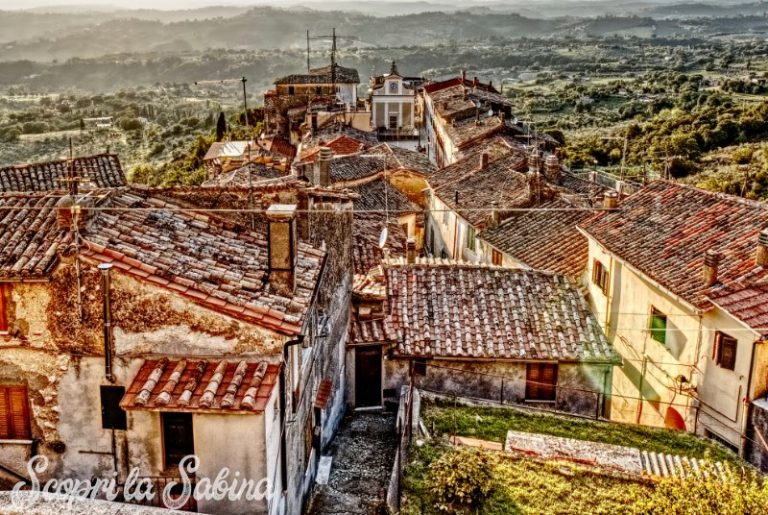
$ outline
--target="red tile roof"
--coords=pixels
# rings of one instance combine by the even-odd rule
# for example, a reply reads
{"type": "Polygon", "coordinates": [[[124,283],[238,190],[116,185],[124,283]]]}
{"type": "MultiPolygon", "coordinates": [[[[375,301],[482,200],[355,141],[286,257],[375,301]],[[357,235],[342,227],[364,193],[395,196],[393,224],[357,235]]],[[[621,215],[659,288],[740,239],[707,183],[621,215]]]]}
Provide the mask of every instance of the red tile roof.
{"type": "Polygon", "coordinates": [[[570,204],[562,200],[558,200],[537,206],[541,208],[574,209],[570,211],[532,211],[513,216],[495,227],[486,230],[479,234],[479,238],[486,241],[498,250],[529,267],[536,269],[547,270],[565,274],[571,277],[577,277],[584,271],[588,256],[588,240],[577,230],[577,224],[593,216],[594,212],[577,210],[570,204]]]}
{"type": "Polygon", "coordinates": [[[193,358],[171,359],[165,358],[145,360],[120,403],[121,408],[128,410],[150,410],[188,412],[235,413],[242,414],[263,412],[272,394],[281,366],[261,361],[233,360],[213,360],[193,358]]]}
{"type": "Polygon", "coordinates": [[[754,330],[764,338],[768,337],[768,284],[741,285],[736,284],[713,292],[708,297],[712,302],[738,319],[754,330]]]}
{"type": "Polygon", "coordinates": [[[305,162],[314,162],[319,154],[320,148],[327,147],[331,149],[335,155],[348,155],[356,153],[367,147],[366,143],[344,134],[343,134],[326,143],[322,143],[307,150],[302,152],[298,161],[305,162]]]}
{"type": "MultiPolygon", "coordinates": [[[[64,160],[57,161],[4,167],[0,167],[0,192],[39,192],[59,190],[67,190],[67,186],[64,180],[69,170],[69,160],[64,160]]],[[[81,190],[89,189],[118,187],[126,185],[126,180],[118,157],[113,154],[102,154],[84,157],[79,157],[72,160],[72,168],[79,180],[81,190]]]]}
{"type": "MultiPolygon", "coordinates": [[[[275,292],[268,283],[267,243],[264,235],[231,221],[204,214],[161,199],[147,192],[129,188],[90,192],[98,210],[84,211],[89,221],[80,229],[81,257],[92,263],[112,263],[120,272],[171,291],[214,311],[288,335],[300,334],[313,297],[325,258],[325,252],[299,242],[296,272],[296,288],[292,295],[286,296],[275,292]]],[[[63,253],[71,250],[72,237],[70,231],[58,227],[56,204],[62,200],[62,193],[27,195],[0,194],[0,207],[14,208],[0,211],[0,280],[43,278],[50,274],[63,253]]]]}
{"type": "Polygon", "coordinates": [[[768,280],[768,269],[756,266],[755,257],[759,232],[768,225],[768,205],[734,196],[709,192],[693,187],[666,181],[656,181],[623,200],[616,211],[602,212],[578,225],[607,249],[671,292],[697,307],[704,309],[712,307],[706,297],[715,296],[725,287],[740,283],[744,287],[768,280]],[[708,249],[722,254],[718,272],[719,283],[711,287],[705,287],[702,277],[704,255],[708,249]]]}
{"type": "Polygon", "coordinates": [[[606,338],[577,287],[564,276],[555,273],[464,264],[446,265],[415,264],[411,265],[388,264],[385,270],[388,284],[388,301],[390,309],[387,319],[397,333],[397,353],[406,356],[527,360],[539,359],[596,362],[618,362],[618,356],[606,338]]]}

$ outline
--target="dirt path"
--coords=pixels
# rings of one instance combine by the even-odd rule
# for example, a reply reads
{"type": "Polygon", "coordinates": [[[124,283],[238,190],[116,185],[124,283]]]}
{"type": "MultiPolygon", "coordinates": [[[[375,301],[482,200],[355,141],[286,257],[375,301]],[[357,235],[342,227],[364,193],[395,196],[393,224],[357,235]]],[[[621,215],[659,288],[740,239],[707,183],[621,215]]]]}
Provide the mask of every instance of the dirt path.
{"type": "Polygon", "coordinates": [[[325,454],[334,456],[327,485],[316,485],[308,512],[309,515],[374,515],[384,513],[385,497],[393,463],[397,439],[394,430],[395,415],[391,413],[367,412],[353,412],[346,416],[337,435],[325,454]]]}

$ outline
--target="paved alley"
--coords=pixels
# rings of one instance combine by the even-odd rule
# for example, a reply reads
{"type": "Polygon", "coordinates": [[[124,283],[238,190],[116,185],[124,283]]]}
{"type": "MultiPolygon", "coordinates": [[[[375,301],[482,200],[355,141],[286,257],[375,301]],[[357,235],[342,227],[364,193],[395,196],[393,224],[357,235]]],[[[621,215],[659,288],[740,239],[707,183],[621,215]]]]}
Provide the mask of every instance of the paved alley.
{"type": "Polygon", "coordinates": [[[312,515],[376,515],[386,513],[385,506],[386,489],[389,482],[397,441],[394,429],[395,414],[376,412],[351,412],[346,416],[336,437],[324,454],[333,456],[329,480],[327,485],[316,485],[308,513],[312,515]]]}

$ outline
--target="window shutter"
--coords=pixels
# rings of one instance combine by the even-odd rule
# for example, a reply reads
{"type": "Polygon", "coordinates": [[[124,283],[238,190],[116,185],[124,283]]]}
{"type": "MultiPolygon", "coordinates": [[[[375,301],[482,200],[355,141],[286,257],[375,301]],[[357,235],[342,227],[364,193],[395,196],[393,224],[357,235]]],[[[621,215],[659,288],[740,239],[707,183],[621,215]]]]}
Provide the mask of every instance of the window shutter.
{"type": "Polygon", "coordinates": [[[10,412],[8,389],[4,387],[0,387],[0,438],[5,439],[11,439],[11,428],[9,424],[10,412]]]}
{"type": "Polygon", "coordinates": [[[9,387],[9,393],[11,412],[11,423],[13,428],[12,433],[14,439],[28,439],[30,436],[30,428],[28,412],[27,392],[25,387],[9,387]]]}
{"type": "Polygon", "coordinates": [[[718,330],[715,334],[715,337],[713,347],[712,359],[717,362],[721,359],[719,358],[720,354],[720,347],[722,334],[718,330]]]}

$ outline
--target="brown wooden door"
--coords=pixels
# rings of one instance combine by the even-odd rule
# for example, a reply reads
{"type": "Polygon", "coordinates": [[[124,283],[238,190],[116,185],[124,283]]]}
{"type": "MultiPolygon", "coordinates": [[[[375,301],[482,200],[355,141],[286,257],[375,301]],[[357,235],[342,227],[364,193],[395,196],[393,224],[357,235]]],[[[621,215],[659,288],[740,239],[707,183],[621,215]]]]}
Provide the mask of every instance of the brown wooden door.
{"type": "Polygon", "coordinates": [[[380,345],[373,347],[360,347],[356,348],[355,366],[355,401],[356,407],[364,407],[381,406],[382,402],[382,349],[380,345]]]}
{"type": "Polygon", "coordinates": [[[526,383],[526,400],[535,401],[554,401],[556,398],[556,390],[558,370],[557,364],[547,363],[529,363],[527,366],[526,383]]]}

